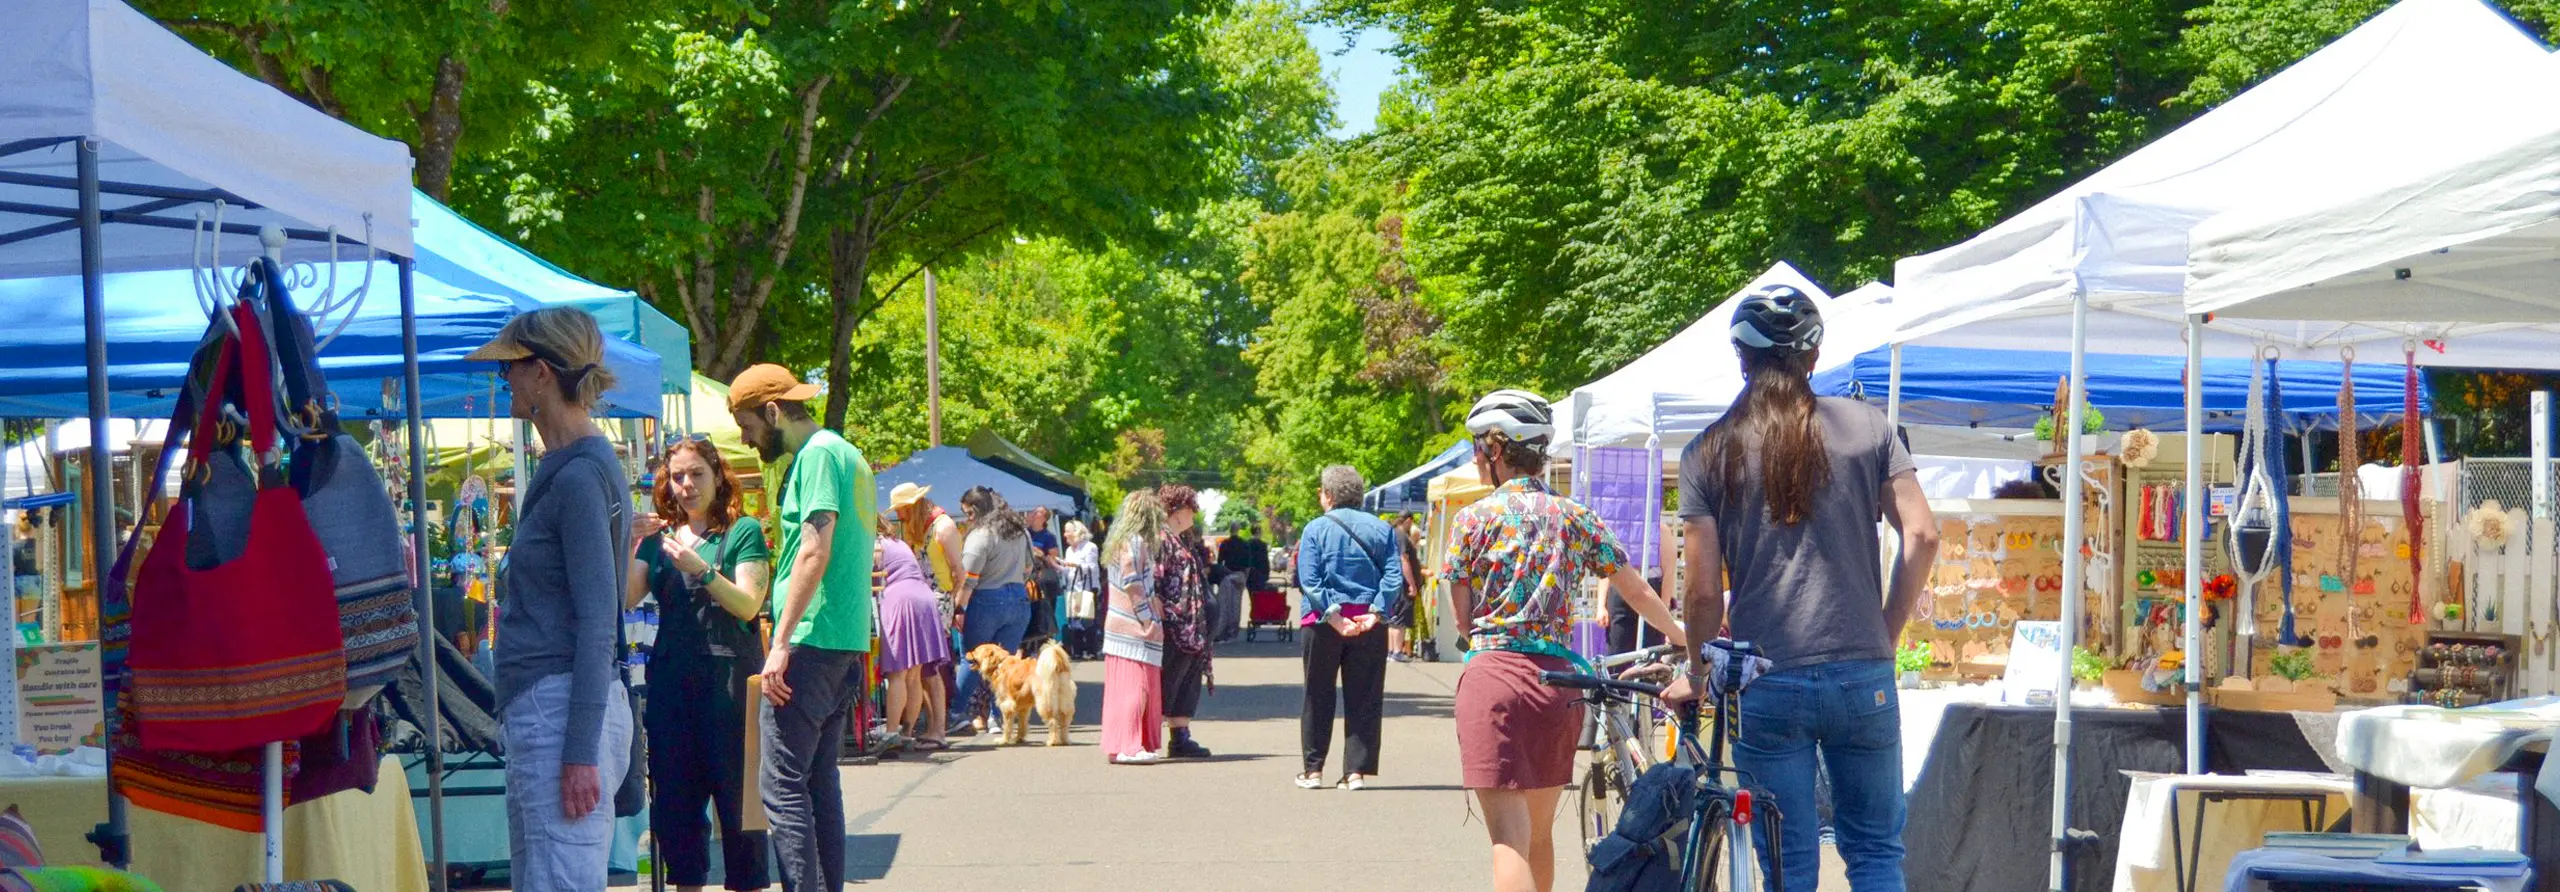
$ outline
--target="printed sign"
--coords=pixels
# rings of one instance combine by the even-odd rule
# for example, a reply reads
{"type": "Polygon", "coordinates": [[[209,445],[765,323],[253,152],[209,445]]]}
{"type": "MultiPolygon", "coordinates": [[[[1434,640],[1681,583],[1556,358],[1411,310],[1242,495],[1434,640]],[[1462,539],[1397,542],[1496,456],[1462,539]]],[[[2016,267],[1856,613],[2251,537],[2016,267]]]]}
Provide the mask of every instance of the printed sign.
{"type": "Polygon", "coordinates": [[[43,753],[66,753],[80,746],[104,746],[104,720],[100,646],[96,641],[68,644],[19,647],[15,662],[17,720],[17,742],[43,753]]]}
{"type": "Polygon", "coordinates": [[[2062,649],[2061,623],[2054,621],[2023,621],[2016,624],[2003,683],[2003,702],[2033,706],[2052,706],[2056,680],[2066,664],[2066,657],[2062,649]]]}

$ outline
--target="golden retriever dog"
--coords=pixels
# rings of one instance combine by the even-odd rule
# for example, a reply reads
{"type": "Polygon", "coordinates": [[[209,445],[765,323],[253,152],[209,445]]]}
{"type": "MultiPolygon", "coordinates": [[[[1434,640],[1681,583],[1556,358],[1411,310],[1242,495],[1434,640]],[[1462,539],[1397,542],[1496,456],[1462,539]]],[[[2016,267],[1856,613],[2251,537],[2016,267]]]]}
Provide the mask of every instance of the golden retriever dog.
{"type": "Polygon", "coordinates": [[[1045,722],[1049,732],[1047,746],[1063,746],[1068,744],[1068,731],[1075,710],[1076,688],[1068,655],[1061,645],[1053,641],[1046,644],[1036,660],[1015,655],[994,644],[983,644],[969,653],[968,660],[987,683],[1003,715],[1003,745],[1025,744],[1030,717],[1036,712],[1045,722]]]}

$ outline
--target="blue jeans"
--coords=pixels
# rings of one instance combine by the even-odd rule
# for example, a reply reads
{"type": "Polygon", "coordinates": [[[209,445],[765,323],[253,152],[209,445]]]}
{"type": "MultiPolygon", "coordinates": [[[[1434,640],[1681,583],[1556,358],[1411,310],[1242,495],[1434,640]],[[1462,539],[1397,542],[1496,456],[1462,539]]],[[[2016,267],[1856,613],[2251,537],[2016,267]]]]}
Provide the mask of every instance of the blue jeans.
{"type": "MultiPolygon", "coordinates": [[[[1905,818],[1898,696],[1890,660],[1858,660],[1799,667],[1760,677],[1742,694],[1741,731],[1734,748],[1734,762],[1776,798],[1782,817],[1785,892],[1814,892],[1819,884],[1821,827],[1816,804],[1816,770],[1827,770],[1832,793],[1836,844],[1854,892],[1899,892],[1905,888],[1902,835],[1905,818]]],[[[1763,834],[1758,840],[1765,866],[1771,843],[1763,834]]]]}
{"type": "Polygon", "coordinates": [[[1031,608],[1026,587],[1020,583],[977,590],[972,596],[963,622],[957,697],[951,702],[954,724],[978,717],[986,717],[992,723],[999,718],[983,679],[968,661],[968,652],[990,642],[1010,651],[1019,651],[1031,616],[1031,608]],[[977,698],[988,697],[983,703],[977,698]]]}

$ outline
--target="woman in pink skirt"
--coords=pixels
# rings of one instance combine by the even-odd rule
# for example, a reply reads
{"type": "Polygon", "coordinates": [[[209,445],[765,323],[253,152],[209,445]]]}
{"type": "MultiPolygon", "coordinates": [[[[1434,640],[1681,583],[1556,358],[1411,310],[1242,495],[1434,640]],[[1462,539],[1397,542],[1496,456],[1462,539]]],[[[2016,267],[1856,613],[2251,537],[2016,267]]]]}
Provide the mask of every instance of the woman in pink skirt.
{"type": "Polygon", "coordinates": [[[1145,764],[1161,759],[1163,714],[1161,698],[1164,630],[1159,620],[1162,611],[1152,590],[1155,563],[1151,550],[1165,526],[1165,512],[1151,492],[1143,490],[1128,494],[1100,554],[1108,591],[1108,612],[1104,625],[1105,692],[1102,721],[1102,750],[1114,764],[1145,764]]]}
{"type": "Polygon", "coordinates": [[[929,719],[928,728],[942,729],[945,715],[925,715],[929,703],[924,676],[937,673],[954,659],[941,617],[937,597],[913,551],[895,535],[889,535],[884,521],[882,534],[875,539],[878,570],[882,581],[879,604],[879,669],[884,686],[889,731],[881,745],[893,749],[916,745],[935,750],[948,746],[938,741],[911,741],[907,736],[920,716],[929,719]]]}

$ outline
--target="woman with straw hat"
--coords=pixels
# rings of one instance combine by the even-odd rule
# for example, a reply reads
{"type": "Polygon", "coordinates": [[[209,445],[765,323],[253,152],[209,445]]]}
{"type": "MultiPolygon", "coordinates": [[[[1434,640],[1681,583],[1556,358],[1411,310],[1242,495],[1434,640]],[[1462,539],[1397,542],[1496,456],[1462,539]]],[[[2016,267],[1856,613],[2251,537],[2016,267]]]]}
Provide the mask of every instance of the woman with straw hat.
{"type": "MultiPolygon", "coordinates": [[[[937,598],[940,614],[940,629],[948,629],[955,608],[954,591],[964,540],[959,524],[928,497],[933,487],[910,482],[898,484],[891,492],[889,518],[895,521],[897,537],[907,544],[920,563],[931,571],[929,582],[937,598]]],[[[926,734],[917,740],[921,746],[931,749],[946,748],[949,725],[948,695],[956,687],[953,662],[947,661],[925,672],[921,680],[926,703],[926,734]]],[[[952,637],[949,632],[941,632],[947,640],[952,637]]]]}

